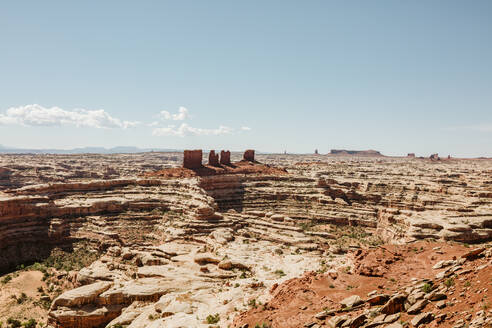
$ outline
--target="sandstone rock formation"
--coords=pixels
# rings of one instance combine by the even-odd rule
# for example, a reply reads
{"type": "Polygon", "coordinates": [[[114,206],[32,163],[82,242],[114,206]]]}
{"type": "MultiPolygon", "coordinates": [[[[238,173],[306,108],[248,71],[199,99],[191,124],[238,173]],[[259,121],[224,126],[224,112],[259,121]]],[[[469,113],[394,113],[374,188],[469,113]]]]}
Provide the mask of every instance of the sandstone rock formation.
{"type": "Polygon", "coordinates": [[[222,150],[220,154],[220,164],[223,165],[231,165],[231,155],[230,151],[226,151],[222,150]]]}
{"type": "Polygon", "coordinates": [[[194,169],[202,167],[202,159],[203,155],[202,154],[202,150],[185,150],[184,152],[183,165],[184,168],[194,169]]]}
{"type": "Polygon", "coordinates": [[[212,166],[219,166],[219,154],[215,154],[215,151],[210,149],[209,156],[208,164],[212,166]]]}
{"type": "Polygon", "coordinates": [[[243,159],[247,161],[254,162],[255,160],[255,151],[253,150],[247,150],[244,152],[243,159]]]}
{"type": "MultiPolygon", "coordinates": [[[[414,245],[420,240],[456,241],[471,244],[492,241],[492,192],[490,179],[492,160],[417,161],[406,158],[303,155],[257,155],[257,160],[266,164],[236,162],[220,174],[181,176],[145,174],[163,169],[189,171],[178,167],[183,154],[147,153],[123,155],[48,155],[40,157],[32,155],[0,155],[0,167],[7,169],[5,184],[0,185],[0,271],[9,272],[19,265],[44,260],[55,247],[71,250],[82,240],[99,259],[71,276],[74,284],[83,288],[64,292],[52,304],[48,321],[55,327],[92,327],[120,325],[132,327],[156,327],[170,325],[193,327],[208,327],[207,316],[219,314],[217,326],[227,327],[238,313],[260,302],[270,309],[268,289],[275,291],[285,280],[301,276],[306,270],[324,272],[332,279],[340,282],[352,276],[383,279],[404,256],[393,249],[379,250],[386,257],[373,261],[367,248],[386,242],[414,245]]],[[[458,254],[458,260],[423,251],[425,258],[434,258],[432,266],[441,267],[439,279],[447,279],[455,274],[460,261],[481,261],[487,247],[467,254],[458,254]]],[[[401,290],[381,288],[372,296],[358,295],[364,303],[356,302],[343,310],[369,306],[384,306],[401,290]]],[[[440,290],[417,304],[405,293],[410,312],[429,312],[428,307],[437,303],[444,293],[440,290]]],[[[366,313],[353,312],[344,320],[352,325],[376,318],[366,313]]],[[[401,308],[394,301],[380,321],[392,320],[401,308]]],[[[341,322],[346,312],[326,314],[326,319],[341,322]]],[[[229,153],[228,158],[240,161],[242,153],[229,153]]],[[[419,248],[409,254],[421,254],[419,248]]]]}
{"type": "Polygon", "coordinates": [[[432,160],[440,160],[440,159],[437,153],[433,154],[431,154],[429,158],[432,160]]]}

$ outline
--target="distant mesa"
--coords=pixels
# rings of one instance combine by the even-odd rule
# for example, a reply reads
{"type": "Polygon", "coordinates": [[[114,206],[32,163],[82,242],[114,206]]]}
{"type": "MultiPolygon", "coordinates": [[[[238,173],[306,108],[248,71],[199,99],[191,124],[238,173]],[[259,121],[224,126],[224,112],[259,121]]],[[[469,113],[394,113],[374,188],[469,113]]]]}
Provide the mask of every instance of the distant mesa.
{"type": "Polygon", "coordinates": [[[411,158],[415,158],[416,157],[415,153],[409,153],[408,152],[407,157],[411,158]]]}
{"type": "Polygon", "coordinates": [[[384,156],[379,151],[373,150],[351,150],[337,149],[333,149],[330,151],[330,155],[348,155],[367,156],[384,156]]]}

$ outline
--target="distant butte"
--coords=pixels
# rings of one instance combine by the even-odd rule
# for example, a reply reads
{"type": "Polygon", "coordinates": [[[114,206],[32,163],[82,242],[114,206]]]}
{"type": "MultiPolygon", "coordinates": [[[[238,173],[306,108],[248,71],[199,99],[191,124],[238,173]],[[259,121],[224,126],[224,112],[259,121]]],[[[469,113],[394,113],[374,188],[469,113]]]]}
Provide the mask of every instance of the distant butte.
{"type": "Polygon", "coordinates": [[[332,149],[329,154],[332,155],[348,155],[367,156],[384,156],[379,151],[373,150],[352,150],[336,149],[332,149]]]}

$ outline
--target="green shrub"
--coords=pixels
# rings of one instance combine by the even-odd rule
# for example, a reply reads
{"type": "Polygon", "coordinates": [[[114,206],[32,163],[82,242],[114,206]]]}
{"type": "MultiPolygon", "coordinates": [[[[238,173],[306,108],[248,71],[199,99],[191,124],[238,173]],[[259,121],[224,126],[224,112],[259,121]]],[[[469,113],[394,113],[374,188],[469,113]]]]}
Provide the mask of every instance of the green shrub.
{"type": "Polygon", "coordinates": [[[12,276],[8,275],[7,275],[3,278],[2,278],[1,282],[2,284],[6,284],[10,281],[12,280],[12,276]]]}
{"type": "Polygon", "coordinates": [[[446,287],[450,287],[454,285],[454,278],[452,277],[447,279],[446,279],[444,283],[446,287]]]}
{"type": "Polygon", "coordinates": [[[17,303],[20,304],[24,303],[28,298],[26,294],[25,293],[21,293],[21,294],[17,299],[17,303]]]}
{"type": "Polygon", "coordinates": [[[427,283],[425,283],[422,287],[422,291],[426,293],[428,293],[432,291],[433,290],[433,286],[431,284],[427,283]]]}
{"type": "Polygon", "coordinates": [[[35,328],[37,324],[36,320],[34,319],[29,319],[28,321],[23,323],[22,326],[26,328],[35,328]]]}
{"type": "Polygon", "coordinates": [[[207,323],[210,324],[214,324],[219,322],[220,320],[220,316],[217,312],[215,315],[208,315],[206,318],[207,323]]]}
{"type": "Polygon", "coordinates": [[[18,320],[12,318],[8,318],[7,322],[10,326],[12,328],[17,328],[21,327],[21,322],[18,320]]]}

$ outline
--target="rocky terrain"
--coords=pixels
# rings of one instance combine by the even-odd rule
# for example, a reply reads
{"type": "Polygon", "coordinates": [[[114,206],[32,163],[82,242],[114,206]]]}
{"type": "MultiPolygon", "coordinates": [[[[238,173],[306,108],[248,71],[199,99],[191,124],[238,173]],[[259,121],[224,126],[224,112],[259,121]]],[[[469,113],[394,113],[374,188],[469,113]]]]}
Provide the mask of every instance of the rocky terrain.
{"type": "Polygon", "coordinates": [[[401,320],[415,326],[429,322],[451,327],[458,324],[484,326],[490,314],[490,243],[492,239],[492,160],[483,160],[392,158],[380,156],[260,155],[244,161],[241,153],[230,153],[231,165],[217,165],[215,156],[202,155],[215,163],[195,169],[181,168],[182,153],[156,153],[92,155],[0,155],[0,269],[1,277],[0,321],[12,327],[31,318],[40,324],[55,327],[300,327],[330,326],[347,327],[397,325],[401,320]],[[446,304],[441,310],[435,303],[441,301],[426,297],[432,293],[444,293],[453,305],[446,304]],[[353,304],[339,305],[345,297],[360,298],[353,304]],[[476,247],[482,251],[474,257],[461,257],[476,247]],[[381,294],[380,300],[374,304],[367,299],[381,294]],[[475,295],[473,308],[463,306],[475,295]],[[398,310],[385,311],[393,302],[398,310]],[[442,259],[441,270],[433,269],[442,259]],[[469,314],[448,314],[466,310],[469,314]],[[422,308],[413,314],[412,306],[422,308]],[[424,314],[422,321],[412,322],[424,314]]]}

